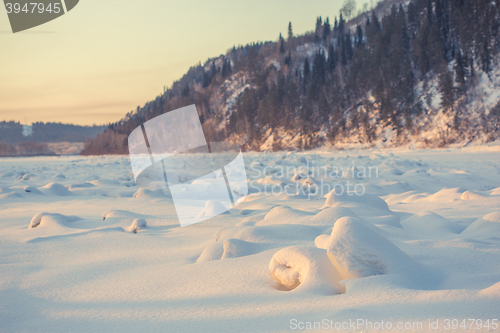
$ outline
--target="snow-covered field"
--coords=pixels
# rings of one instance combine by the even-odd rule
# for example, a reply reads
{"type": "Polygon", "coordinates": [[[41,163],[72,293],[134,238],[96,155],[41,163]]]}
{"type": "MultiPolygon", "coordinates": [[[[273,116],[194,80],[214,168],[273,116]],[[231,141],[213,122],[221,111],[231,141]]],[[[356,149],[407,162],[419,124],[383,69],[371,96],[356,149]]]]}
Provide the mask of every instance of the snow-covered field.
{"type": "MultiPolygon", "coordinates": [[[[500,332],[500,158],[500,146],[481,147],[441,150],[386,150],[329,152],[320,150],[304,153],[249,153],[245,155],[250,194],[234,210],[203,222],[180,228],[168,189],[163,191],[155,182],[139,187],[134,183],[128,156],[0,158],[0,332],[276,332],[306,329],[318,331],[362,332],[379,331],[447,332],[460,331],[500,332]]],[[[204,163],[204,155],[186,155],[182,170],[166,170],[186,175],[204,163]]]]}

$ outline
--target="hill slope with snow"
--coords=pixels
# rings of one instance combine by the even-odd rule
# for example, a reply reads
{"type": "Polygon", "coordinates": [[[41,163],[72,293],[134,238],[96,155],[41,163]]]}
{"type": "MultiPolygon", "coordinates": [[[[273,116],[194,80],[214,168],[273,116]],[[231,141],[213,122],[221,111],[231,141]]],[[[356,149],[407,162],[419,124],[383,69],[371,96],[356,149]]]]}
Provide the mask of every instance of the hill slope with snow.
{"type": "Polygon", "coordinates": [[[161,114],[187,105],[196,104],[208,142],[231,141],[249,150],[268,151],[308,149],[324,145],[343,147],[347,145],[386,147],[402,146],[421,147],[438,147],[490,142],[500,138],[500,2],[486,1],[414,0],[402,2],[387,0],[382,2],[373,10],[347,21],[341,15],[332,19],[318,17],[314,31],[296,37],[290,24],[287,39],[280,36],[277,42],[254,43],[230,49],[226,54],[209,60],[203,65],[194,66],[178,81],[154,100],[131,112],[87,145],[84,154],[127,153],[126,138],[137,126],[161,114]]]}

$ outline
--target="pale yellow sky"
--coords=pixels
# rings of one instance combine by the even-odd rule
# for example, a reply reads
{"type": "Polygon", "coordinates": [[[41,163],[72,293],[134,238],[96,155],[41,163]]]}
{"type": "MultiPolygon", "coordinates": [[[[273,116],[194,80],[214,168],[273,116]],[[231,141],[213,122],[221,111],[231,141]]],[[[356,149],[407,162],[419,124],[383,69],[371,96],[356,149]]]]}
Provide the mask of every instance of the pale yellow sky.
{"type": "Polygon", "coordinates": [[[316,16],[329,17],[332,23],[343,1],[255,0],[251,1],[217,0],[213,1],[191,0],[181,1],[139,0],[81,0],[72,11],[55,20],[23,32],[12,34],[6,12],[0,13],[0,120],[12,120],[31,123],[35,121],[72,123],[88,125],[115,122],[130,111],[161,94],[164,85],[169,86],[178,79],[192,66],[224,53],[234,45],[259,41],[276,40],[280,32],[286,35],[289,20],[298,34],[314,29],[316,16]]]}

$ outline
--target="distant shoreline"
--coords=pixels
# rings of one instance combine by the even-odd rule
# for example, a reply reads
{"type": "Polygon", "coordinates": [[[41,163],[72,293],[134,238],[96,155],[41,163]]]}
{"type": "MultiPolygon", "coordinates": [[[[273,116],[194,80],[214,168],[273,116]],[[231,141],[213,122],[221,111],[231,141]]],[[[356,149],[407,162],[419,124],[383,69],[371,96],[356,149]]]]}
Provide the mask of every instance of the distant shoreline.
{"type": "Polygon", "coordinates": [[[31,155],[0,155],[0,158],[16,158],[33,157],[43,157],[54,156],[62,156],[64,155],[52,154],[35,154],[31,155]]]}
{"type": "Polygon", "coordinates": [[[83,149],[85,144],[82,142],[58,142],[50,143],[28,142],[15,145],[0,142],[0,157],[25,157],[48,156],[56,156],[79,155],[83,149]]]}

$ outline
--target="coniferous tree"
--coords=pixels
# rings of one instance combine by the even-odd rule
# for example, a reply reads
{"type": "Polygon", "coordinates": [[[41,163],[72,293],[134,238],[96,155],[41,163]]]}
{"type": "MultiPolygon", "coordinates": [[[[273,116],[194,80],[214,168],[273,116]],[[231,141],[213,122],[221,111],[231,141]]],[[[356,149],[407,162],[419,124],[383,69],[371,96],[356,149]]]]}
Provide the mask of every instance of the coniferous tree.
{"type": "Polygon", "coordinates": [[[348,32],[342,36],[341,39],[341,57],[342,65],[346,66],[351,59],[352,59],[353,55],[353,51],[351,39],[350,35],[348,32]]]}
{"type": "Polygon", "coordinates": [[[414,2],[413,1],[409,3],[407,11],[408,24],[409,34],[410,38],[414,38],[417,32],[419,23],[419,15],[418,10],[414,2]]]}
{"type": "Polygon", "coordinates": [[[327,17],[323,26],[323,41],[328,42],[328,40],[330,36],[331,31],[331,27],[329,22],[329,18],[327,17]]]}
{"type": "Polygon", "coordinates": [[[228,76],[232,71],[231,67],[231,63],[229,59],[225,58],[223,62],[223,65],[221,71],[221,76],[224,77],[228,76]]]}
{"type": "Polygon", "coordinates": [[[367,42],[372,44],[374,41],[375,37],[381,30],[380,24],[375,12],[372,12],[372,16],[371,21],[368,17],[367,21],[366,26],[366,32],[367,42]]]}
{"type": "Polygon", "coordinates": [[[434,14],[433,9],[433,1],[431,0],[427,0],[427,10],[426,12],[427,16],[427,20],[429,24],[432,24],[433,22],[433,18],[434,14]]]}
{"type": "Polygon", "coordinates": [[[328,119],[330,107],[327,96],[325,93],[320,93],[319,101],[318,103],[319,115],[319,119],[320,123],[324,123],[328,121],[328,119]]]}
{"type": "Polygon", "coordinates": [[[338,32],[339,34],[343,34],[344,33],[345,25],[345,21],[343,17],[343,15],[344,14],[340,13],[339,20],[338,28],[338,32]]]}
{"type": "Polygon", "coordinates": [[[357,25],[356,30],[356,39],[355,43],[358,47],[363,45],[363,31],[361,25],[357,25]]]}
{"type": "MultiPolygon", "coordinates": [[[[207,72],[203,71],[202,84],[202,85],[204,88],[209,86],[211,83],[214,77],[216,76],[217,70],[213,61],[210,68],[211,69],[207,72]]],[[[186,95],[186,97],[189,93],[189,91],[188,89],[186,94],[183,94],[187,91],[185,90],[184,89],[182,96],[186,95]]],[[[185,87],[187,88],[189,89],[189,87],[185,87]]]]}
{"type": "Polygon", "coordinates": [[[315,31],[315,39],[317,42],[321,40],[322,38],[322,31],[323,25],[321,16],[319,16],[318,18],[317,16],[315,31]]]}
{"type": "Polygon", "coordinates": [[[215,67],[215,62],[212,62],[211,68],[210,71],[210,75],[212,79],[216,76],[217,70],[216,65],[215,67]]]}
{"type": "Polygon", "coordinates": [[[304,63],[304,65],[302,79],[303,89],[305,93],[308,84],[310,80],[310,67],[308,58],[306,56],[304,63]]]}
{"type": "Polygon", "coordinates": [[[451,74],[445,65],[443,65],[443,69],[439,76],[440,89],[441,95],[441,106],[446,110],[453,109],[454,100],[454,96],[453,79],[451,74]]]}
{"type": "Polygon", "coordinates": [[[203,88],[205,88],[209,86],[211,82],[211,79],[209,74],[205,72],[203,72],[202,80],[202,84],[203,88]]]}
{"type": "Polygon", "coordinates": [[[286,55],[284,60],[284,64],[288,65],[290,68],[292,65],[292,61],[291,52],[289,51],[287,55],[286,55]]]}
{"type": "Polygon", "coordinates": [[[278,50],[280,54],[281,54],[285,53],[285,49],[284,40],[281,33],[280,33],[278,41],[278,50]]]}
{"type": "Polygon", "coordinates": [[[334,48],[335,47],[331,44],[330,43],[328,50],[328,63],[327,67],[330,72],[333,72],[336,66],[336,56],[334,48]]]}
{"type": "Polygon", "coordinates": [[[456,52],[455,67],[455,73],[456,81],[459,86],[459,88],[464,89],[465,85],[465,81],[467,74],[467,64],[463,56],[462,57],[462,53],[460,50],[456,52]]]}
{"type": "Polygon", "coordinates": [[[491,70],[491,65],[492,59],[490,46],[489,39],[483,34],[481,34],[479,39],[478,42],[479,55],[481,63],[482,68],[482,71],[488,74],[491,70]]]}
{"type": "Polygon", "coordinates": [[[325,59],[323,51],[320,51],[315,54],[313,61],[312,76],[312,81],[310,93],[311,93],[311,100],[317,99],[320,91],[325,82],[325,59]]]}

